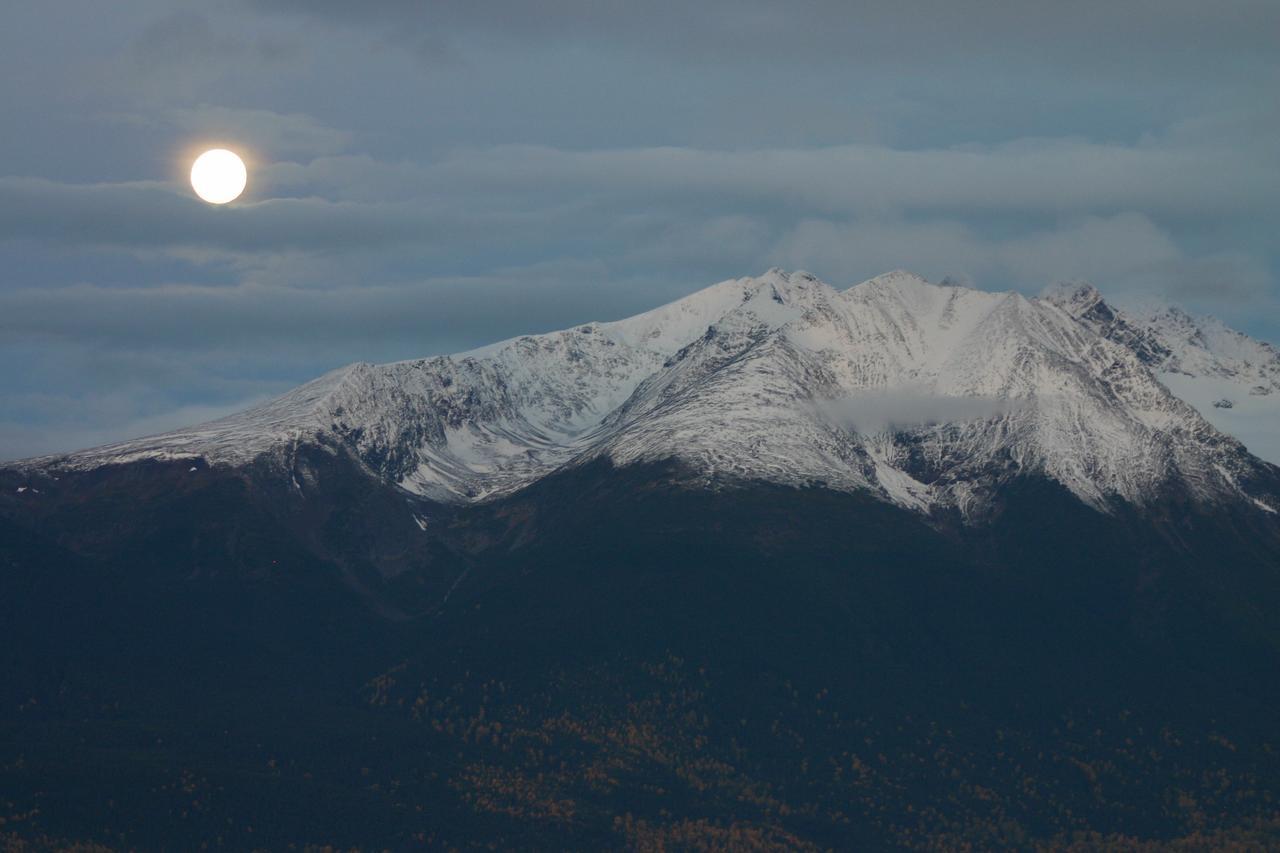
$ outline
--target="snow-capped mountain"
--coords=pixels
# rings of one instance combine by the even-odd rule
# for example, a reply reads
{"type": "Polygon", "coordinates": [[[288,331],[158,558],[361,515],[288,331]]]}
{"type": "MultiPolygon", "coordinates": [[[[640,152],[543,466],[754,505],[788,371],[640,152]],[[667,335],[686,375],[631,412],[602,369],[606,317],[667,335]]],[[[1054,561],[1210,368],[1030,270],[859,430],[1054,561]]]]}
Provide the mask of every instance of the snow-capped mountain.
{"type": "Polygon", "coordinates": [[[1106,303],[1096,289],[1086,284],[1063,284],[1054,289],[1054,295],[1074,316],[1103,336],[1134,349],[1167,388],[1194,407],[1217,428],[1242,440],[1253,453],[1274,463],[1280,462],[1280,391],[1280,353],[1274,347],[1229,328],[1214,317],[1194,317],[1174,305],[1146,302],[1122,311],[1106,303]]]}
{"type": "Polygon", "coordinates": [[[1203,501],[1238,499],[1269,512],[1280,503],[1270,490],[1275,471],[1176,394],[1178,378],[1230,384],[1232,394],[1280,399],[1280,363],[1271,347],[1174,310],[1132,317],[1113,310],[1091,286],[1062,285],[1037,298],[931,284],[906,272],[887,273],[841,292],[805,273],[772,270],[760,277],[726,281],[631,319],[512,339],[467,353],[385,365],[358,364],[333,372],[260,407],[198,427],[32,463],[45,468],[86,468],[150,458],[201,458],[213,465],[237,465],[265,456],[292,471],[295,487],[305,489],[305,473],[294,470],[290,459],[303,443],[354,456],[374,475],[429,499],[465,504],[513,492],[556,470],[603,458],[619,466],[677,459],[693,482],[714,485],[759,481],[869,492],[888,502],[922,511],[955,506],[972,519],[994,504],[1001,485],[1022,475],[1048,476],[1090,505],[1105,510],[1120,500],[1137,506],[1171,493],[1203,501]]]}

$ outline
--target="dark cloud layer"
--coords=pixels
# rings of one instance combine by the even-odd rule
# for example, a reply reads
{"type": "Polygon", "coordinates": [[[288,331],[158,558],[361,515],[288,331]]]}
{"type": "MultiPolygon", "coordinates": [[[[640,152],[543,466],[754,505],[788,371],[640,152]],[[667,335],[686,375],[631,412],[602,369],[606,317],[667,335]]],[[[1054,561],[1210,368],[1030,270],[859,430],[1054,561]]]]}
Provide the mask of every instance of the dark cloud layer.
{"type": "Polygon", "coordinates": [[[1080,0],[1071,4],[1053,0],[950,2],[943,0],[902,0],[892,3],[839,0],[804,0],[784,4],[762,0],[707,0],[701,3],[666,0],[638,4],[627,0],[554,0],[533,4],[510,0],[371,0],[359,4],[333,0],[254,0],[262,10],[287,10],[347,25],[399,33],[401,38],[430,49],[460,35],[479,34],[562,45],[589,38],[651,49],[735,58],[745,62],[776,59],[822,63],[836,57],[890,58],[904,64],[935,58],[966,58],[978,48],[1006,56],[1045,59],[1085,47],[1090,57],[1114,50],[1132,56],[1155,55],[1163,64],[1174,64],[1172,50],[1192,59],[1228,49],[1238,53],[1269,55],[1275,46],[1270,35],[1280,26],[1280,10],[1264,0],[1224,3],[1212,8],[1193,0],[1080,0]]]}
{"type": "Polygon", "coordinates": [[[456,350],[518,333],[628,315],[717,280],[779,265],[809,269],[843,286],[891,267],[1032,293],[1054,278],[1092,278],[1106,293],[1168,295],[1270,338],[1280,337],[1275,295],[1280,217],[1280,115],[1271,92],[1280,85],[1280,5],[1268,2],[897,3],[557,0],[544,3],[383,0],[230,0],[218,4],[129,0],[112,6],[72,0],[57,10],[34,3],[8,11],[0,39],[0,101],[8,132],[0,186],[0,356],[14,368],[0,378],[0,457],[64,449],[218,414],[350,361],[406,358],[456,350]],[[250,191],[240,203],[213,209],[190,196],[183,175],[193,151],[215,143],[240,148],[251,163],[250,191]]]}

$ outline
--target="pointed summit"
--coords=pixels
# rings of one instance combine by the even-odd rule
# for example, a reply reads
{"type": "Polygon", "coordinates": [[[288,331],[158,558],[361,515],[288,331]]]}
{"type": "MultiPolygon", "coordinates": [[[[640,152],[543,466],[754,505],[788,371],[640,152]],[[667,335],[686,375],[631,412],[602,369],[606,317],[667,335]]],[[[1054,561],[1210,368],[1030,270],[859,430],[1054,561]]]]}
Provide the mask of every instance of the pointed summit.
{"type": "Polygon", "coordinates": [[[856,287],[885,287],[899,289],[906,287],[938,287],[921,276],[903,269],[897,269],[884,273],[853,286],[856,287]]]}
{"type": "Polygon", "coordinates": [[[1047,286],[1041,293],[1041,299],[1061,308],[1074,317],[1079,318],[1088,314],[1100,304],[1105,304],[1101,293],[1089,282],[1077,280],[1057,281],[1047,286]]]}
{"type": "Polygon", "coordinates": [[[1170,355],[1169,349],[1148,329],[1125,314],[1114,309],[1091,283],[1080,281],[1062,281],[1050,285],[1043,291],[1039,301],[1056,306],[1097,335],[1125,347],[1136,355],[1144,365],[1153,368],[1163,363],[1170,355]]]}

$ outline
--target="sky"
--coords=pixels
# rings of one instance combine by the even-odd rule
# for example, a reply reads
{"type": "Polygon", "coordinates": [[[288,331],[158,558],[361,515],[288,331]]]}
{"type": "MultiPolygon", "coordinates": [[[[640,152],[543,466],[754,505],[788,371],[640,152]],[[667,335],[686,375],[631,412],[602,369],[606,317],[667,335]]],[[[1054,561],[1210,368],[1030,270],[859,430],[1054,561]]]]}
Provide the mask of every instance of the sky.
{"type": "Polygon", "coordinates": [[[1056,279],[1089,279],[1113,300],[1162,297],[1280,343],[1280,4],[1270,0],[1134,0],[919,2],[588,0],[211,0],[52,0],[6,7],[0,51],[0,459],[65,451],[194,423],[244,408],[345,363],[406,359],[462,350],[507,337],[631,315],[722,280],[782,268],[807,270],[840,288],[897,267],[986,289],[1036,293],[1056,279]],[[239,151],[249,164],[249,188],[239,202],[215,208],[194,197],[185,176],[199,151],[221,145],[239,151]]]}

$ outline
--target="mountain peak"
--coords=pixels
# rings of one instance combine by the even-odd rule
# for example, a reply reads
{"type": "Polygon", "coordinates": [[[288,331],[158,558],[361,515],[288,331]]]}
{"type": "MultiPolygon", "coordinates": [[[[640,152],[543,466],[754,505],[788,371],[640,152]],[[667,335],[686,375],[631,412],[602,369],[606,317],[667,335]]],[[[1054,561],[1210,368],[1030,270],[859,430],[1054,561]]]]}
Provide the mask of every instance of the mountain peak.
{"type": "MultiPolygon", "coordinates": [[[[1171,487],[1207,500],[1239,492],[1252,482],[1255,462],[1147,372],[1169,361],[1168,347],[1109,308],[1091,284],[1059,283],[1039,299],[937,284],[898,269],[839,293],[810,273],[774,268],[757,277],[730,279],[635,317],[503,341],[468,353],[385,365],[352,365],[252,410],[214,423],[44,462],[83,469],[141,459],[201,458],[210,465],[242,465],[265,455],[288,468],[301,443],[352,456],[376,476],[402,489],[437,501],[467,503],[509,494],[559,470],[603,458],[617,465],[678,460],[701,482],[720,484],[756,480],[871,492],[882,499],[926,512],[940,505],[980,515],[1007,480],[1022,476],[1050,476],[1095,508],[1119,499],[1140,504],[1150,495],[1171,487]],[[832,417],[847,400],[857,419],[832,417]]],[[[1220,349],[1244,352],[1242,344],[1224,339],[1220,349]]]]}
{"type": "Polygon", "coordinates": [[[1041,299],[1058,306],[1076,318],[1086,315],[1100,303],[1104,302],[1102,295],[1091,283],[1079,280],[1066,280],[1051,283],[1041,292],[1041,299]]]}
{"type": "Polygon", "coordinates": [[[862,282],[854,287],[891,287],[895,288],[912,287],[939,287],[920,275],[901,269],[896,269],[881,274],[862,282]]]}
{"type": "Polygon", "coordinates": [[[813,274],[803,270],[789,271],[776,267],[768,269],[762,276],[745,280],[755,285],[758,289],[769,286],[789,291],[795,289],[802,290],[817,287],[821,289],[831,287],[813,274]]]}
{"type": "Polygon", "coordinates": [[[768,269],[760,278],[767,278],[771,277],[786,280],[796,280],[808,282],[815,282],[819,280],[814,274],[804,270],[793,270],[789,271],[783,268],[774,266],[768,269]]]}

